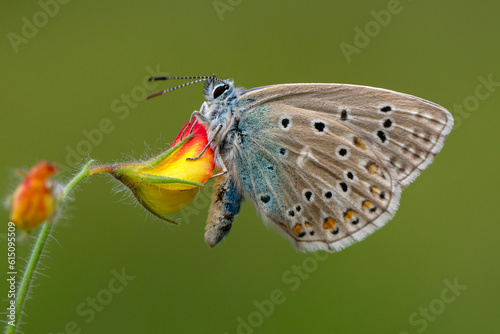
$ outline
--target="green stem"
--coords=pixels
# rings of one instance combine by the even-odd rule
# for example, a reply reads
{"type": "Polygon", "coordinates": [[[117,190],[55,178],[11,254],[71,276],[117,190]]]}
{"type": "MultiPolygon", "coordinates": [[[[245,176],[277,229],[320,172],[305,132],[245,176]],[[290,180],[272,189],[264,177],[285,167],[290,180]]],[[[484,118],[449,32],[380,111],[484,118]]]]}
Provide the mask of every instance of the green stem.
{"type": "MultiPolygon", "coordinates": [[[[16,298],[16,303],[15,316],[16,326],[7,325],[5,334],[14,334],[18,327],[20,319],[20,315],[26,301],[26,296],[33,279],[33,275],[36,269],[50,233],[53,224],[48,219],[43,225],[41,230],[38,236],[37,241],[26,267],[21,280],[16,298]]],[[[89,176],[88,169],[93,162],[91,159],[82,169],[78,174],[74,176],[64,188],[63,193],[58,202],[61,204],[73,188],[86,177],[89,176]]]]}
{"type": "Polygon", "coordinates": [[[21,311],[24,307],[25,299],[27,293],[33,277],[33,274],[37,266],[45,245],[47,239],[50,234],[52,224],[48,221],[43,224],[41,231],[38,236],[36,244],[33,250],[28,263],[25,269],[21,282],[19,286],[18,293],[16,297],[16,301],[15,318],[16,326],[8,325],[7,326],[6,334],[11,334],[15,333],[19,323],[19,319],[21,311]]]}
{"type": "Polygon", "coordinates": [[[95,160],[91,160],[86,163],[86,164],[78,174],[73,177],[68,183],[65,187],[61,201],[65,198],[74,187],[85,178],[89,176],[88,170],[90,166],[94,161],[95,160]]]}

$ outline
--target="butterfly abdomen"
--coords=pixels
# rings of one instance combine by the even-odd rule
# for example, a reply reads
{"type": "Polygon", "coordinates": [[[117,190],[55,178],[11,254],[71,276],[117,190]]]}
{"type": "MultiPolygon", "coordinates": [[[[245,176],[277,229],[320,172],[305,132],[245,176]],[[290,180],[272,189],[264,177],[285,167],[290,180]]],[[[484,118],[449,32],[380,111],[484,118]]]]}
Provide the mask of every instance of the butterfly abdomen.
{"type": "Polygon", "coordinates": [[[214,185],[214,191],[212,197],[212,201],[209,212],[205,231],[205,241],[210,247],[214,247],[216,245],[229,233],[233,220],[239,212],[243,198],[243,196],[237,188],[235,183],[228,173],[218,177],[214,185]]]}

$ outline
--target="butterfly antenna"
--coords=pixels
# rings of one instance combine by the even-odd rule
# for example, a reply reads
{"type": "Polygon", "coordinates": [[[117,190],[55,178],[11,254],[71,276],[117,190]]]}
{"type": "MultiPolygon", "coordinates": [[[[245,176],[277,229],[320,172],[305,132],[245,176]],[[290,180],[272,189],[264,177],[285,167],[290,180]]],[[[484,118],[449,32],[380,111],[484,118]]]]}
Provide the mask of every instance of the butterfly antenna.
{"type": "Polygon", "coordinates": [[[186,83],[164,90],[151,94],[146,97],[146,99],[148,99],[159,96],[171,91],[193,84],[211,79],[220,83],[225,84],[222,80],[218,79],[214,73],[212,76],[194,76],[172,77],[152,77],[148,80],[151,81],[155,81],[178,80],[185,80],[185,79],[189,80],[196,79],[192,81],[187,83],[186,83]]]}

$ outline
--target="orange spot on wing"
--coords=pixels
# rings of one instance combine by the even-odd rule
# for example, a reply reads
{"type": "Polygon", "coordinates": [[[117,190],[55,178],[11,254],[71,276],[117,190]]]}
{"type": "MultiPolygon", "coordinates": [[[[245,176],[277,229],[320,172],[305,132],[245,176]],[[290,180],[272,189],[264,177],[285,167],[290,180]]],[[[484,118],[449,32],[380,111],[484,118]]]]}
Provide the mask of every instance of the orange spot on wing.
{"type": "Polygon", "coordinates": [[[372,206],[372,202],[367,200],[363,202],[362,205],[363,208],[366,209],[370,208],[372,206]]]}
{"type": "Polygon", "coordinates": [[[353,217],[355,213],[356,212],[352,210],[348,210],[344,215],[344,219],[347,221],[351,220],[353,217]]]}
{"type": "Polygon", "coordinates": [[[301,232],[303,228],[302,225],[298,224],[296,224],[293,229],[294,234],[299,237],[300,235],[301,237],[301,232]]]}
{"type": "Polygon", "coordinates": [[[369,173],[374,174],[377,172],[378,168],[375,163],[372,162],[367,165],[367,169],[369,173]]]}
{"type": "Polygon", "coordinates": [[[335,224],[338,223],[333,218],[329,217],[327,218],[326,218],[324,222],[324,226],[323,226],[325,230],[333,230],[335,228],[335,224]]]}
{"type": "Polygon", "coordinates": [[[366,147],[363,140],[362,139],[358,137],[354,137],[353,142],[354,145],[358,148],[365,151],[366,147]]]}

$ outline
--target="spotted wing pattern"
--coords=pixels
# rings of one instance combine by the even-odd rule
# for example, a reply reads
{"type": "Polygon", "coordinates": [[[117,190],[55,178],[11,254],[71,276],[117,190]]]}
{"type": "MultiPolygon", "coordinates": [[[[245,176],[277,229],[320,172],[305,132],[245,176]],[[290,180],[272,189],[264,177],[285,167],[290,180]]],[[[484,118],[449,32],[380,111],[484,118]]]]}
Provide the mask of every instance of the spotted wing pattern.
{"type": "Polygon", "coordinates": [[[234,147],[233,158],[228,164],[229,170],[238,187],[242,188],[264,220],[284,234],[301,250],[315,250],[338,251],[362,239],[393,218],[399,204],[401,190],[418,176],[432,161],[441,148],[454,123],[451,115],[442,107],[416,97],[387,90],[362,86],[329,84],[291,84],[265,87],[249,91],[238,99],[234,107],[242,114],[239,124],[241,142],[234,147]]]}

